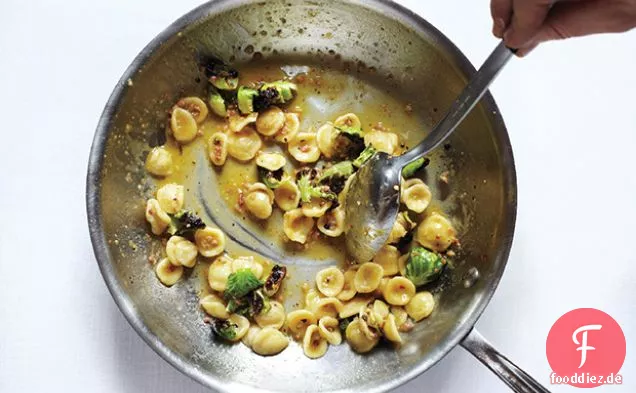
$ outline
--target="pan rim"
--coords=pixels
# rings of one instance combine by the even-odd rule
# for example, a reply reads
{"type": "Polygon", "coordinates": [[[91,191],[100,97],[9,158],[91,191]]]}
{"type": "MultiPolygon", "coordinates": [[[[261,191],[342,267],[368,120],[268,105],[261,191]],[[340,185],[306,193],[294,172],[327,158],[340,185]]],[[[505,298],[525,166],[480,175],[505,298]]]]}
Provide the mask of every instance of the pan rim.
{"type": "MultiPolygon", "coordinates": [[[[100,117],[90,151],[86,183],[86,198],[89,232],[97,263],[108,289],[124,317],[142,339],[160,356],[178,370],[205,386],[220,391],[264,391],[245,384],[222,381],[204,372],[165,345],[144,323],[131,298],[127,296],[115,275],[106,241],[100,209],[101,203],[101,174],[104,162],[103,156],[110,127],[117,108],[126,92],[127,81],[146,64],[161,46],[182,30],[205,19],[210,16],[252,1],[246,0],[212,0],[197,7],[175,21],[160,33],[142,49],[125,71],[112,92],[100,117]]],[[[502,225],[507,232],[503,237],[497,255],[492,257],[499,263],[492,284],[486,289],[481,297],[475,298],[463,313],[463,317],[426,357],[397,377],[375,381],[371,386],[361,385],[354,389],[348,388],[335,391],[343,393],[363,389],[368,392],[383,392],[397,387],[418,376],[438,362],[460,343],[471,330],[492,298],[506,267],[512,244],[516,219],[517,199],[516,171],[510,141],[503,119],[491,94],[487,92],[482,99],[481,106],[492,114],[492,134],[501,149],[500,158],[503,170],[502,182],[506,216],[502,225]]],[[[386,12],[388,18],[397,18],[399,22],[413,29],[417,34],[429,36],[437,41],[450,59],[464,75],[471,75],[477,71],[462,52],[442,33],[423,18],[405,7],[390,0],[337,0],[369,8],[379,12],[386,12]]]]}

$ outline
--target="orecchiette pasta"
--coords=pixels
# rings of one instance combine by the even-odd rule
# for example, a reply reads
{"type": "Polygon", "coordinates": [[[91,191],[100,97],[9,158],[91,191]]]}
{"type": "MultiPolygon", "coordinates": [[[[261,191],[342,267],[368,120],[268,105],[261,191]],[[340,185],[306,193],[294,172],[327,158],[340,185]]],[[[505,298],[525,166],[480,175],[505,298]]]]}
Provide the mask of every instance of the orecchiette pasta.
{"type": "Polygon", "coordinates": [[[266,169],[270,171],[275,171],[280,169],[284,167],[286,163],[286,159],[283,155],[278,153],[260,152],[257,156],[255,161],[258,166],[266,169]]]}
{"type": "Polygon", "coordinates": [[[339,204],[344,206],[346,198],[346,196],[350,187],[350,185],[354,176],[350,176],[345,182],[343,190],[342,190],[338,196],[338,200],[339,204]]]}
{"type": "Polygon", "coordinates": [[[210,160],[214,165],[219,166],[224,165],[226,161],[228,152],[228,136],[221,132],[215,132],[210,138],[208,145],[208,155],[210,160]]]}
{"type": "Polygon", "coordinates": [[[435,306],[435,301],[433,295],[427,291],[423,291],[416,294],[405,307],[406,311],[411,318],[417,322],[428,317],[432,313],[435,306]]]}
{"type": "Polygon", "coordinates": [[[220,256],[210,265],[208,273],[208,283],[211,289],[216,291],[223,292],[226,288],[228,276],[233,272],[232,267],[232,260],[229,258],[224,256],[220,256]]]}
{"type": "Polygon", "coordinates": [[[342,290],[338,293],[337,298],[342,301],[347,301],[353,298],[357,293],[353,283],[354,278],[356,274],[356,270],[348,270],[343,274],[344,281],[342,290]]]}
{"type": "Polygon", "coordinates": [[[316,137],[318,146],[321,153],[327,158],[331,158],[334,153],[334,140],[338,133],[338,132],[332,124],[328,123],[322,126],[317,130],[316,137]]]}
{"type": "Polygon", "coordinates": [[[253,256],[240,256],[232,260],[232,271],[235,272],[239,270],[246,269],[250,269],[256,278],[261,278],[264,270],[263,265],[259,263],[255,260],[253,256]]]}
{"type": "Polygon", "coordinates": [[[180,107],[175,107],[172,112],[170,122],[172,133],[175,139],[180,143],[188,143],[197,137],[198,127],[196,120],[190,112],[180,107]]]}
{"type": "Polygon", "coordinates": [[[161,207],[159,203],[156,199],[148,199],[145,212],[146,219],[151,226],[151,230],[153,234],[157,235],[161,235],[167,228],[171,221],[170,217],[168,215],[161,207]]]}
{"type": "Polygon", "coordinates": [[[251,124],[257,122],[258,113],[251,113],[251,114],[244,116],[237,114],[230,115],[228,123],[229,129],[232,133],[238,133],[251,124]]]}
{"type": "Polygon", "coordinates": [[[296,310],[289,313],[286,318],[286,322],[288,329],[293,336],[297,338],[300,338],[304,336],[306,330],[309,326],[317,323],[317,318],[311,311],[302,309],[300,310],[296,310]]]}
{"type": "Polygon", "coordinates": [[[289,179],[286,179],[281,182],[278,188],[274,189],[274,199],[277,205],[280,209],[284,211],[288,211],[293,210],[297,208],[300,201],[300,191],[298,187],[295,182],[289,179]]]}
{"type": "Polygon", "coordinates": [[[445,251],[456,239],[456,232],[449,220],[440,214],[435,212],[424,219],[417,228],[415,238],[420,245],[439,252],[445,251]]]}
{"type": "Polygon", "coordinates": [[[342,341],[342,336],[339,327],[339,323],[338,319],[329,316],[325,316],[319,320],[318,326],[320,335],[331,345],[340,345],[342,341]]]}
{"type": "Polygon", "coordinates": [[[339,318],[347,318],[359,314],[360,310],[368,305],[373,299],[373,297],[369,296],[358,295],[350,300],[344,303],[342,309],[339,313],[339,318]]]}
{"type": "Polygon", "coordinates": [[[284,112],[278,107],[273,106],[260,113],[256,121],[256,128],[259,133],[266,136],[271,136],[279,132],[284,126],[286,122],[286,118],[284,112]]]}
{"type": "Polygon", "coordinates": [[[339,117],[335,120],[334,125],[338,127],[349,127],[353,128],[360,129],[362,125],[360,120],[357,115],[356,115],[352,113],[348,113],[339,117]]]}
{"type": "Polygon", "coordinates": [[[196,259],[198,252],[197,246],[190,241],[180,236],[171,236],[166,245],[166,253],[168,258],[172,264],[178,266],[193,267],[196,263],[196,259]]]}
{"type": "Polygon", "coordinates": [[[228,134],[228,140],[227,151],[230,156],[240,161],[248,161],[254,158],[263,145],[260,136],[250,127],[245,127],[240,131],[228,134]]]}
{"type": "Polygon", "coordinates": [[[317,225],[318,230],[327,236],[332,237],[337,237],[343,234],[344,230],[345,222],[345,209],[341,206],[339,206],[327,212],[319,218],[317,225]]]}
{"type": "Polygon", "coordinates": [[[408,315],[405,309],[401,306],[391,306],[390,308],[390,312],[395,318],[396,325],[398,328],[398,330],[406,323],[408,319],[408,315]]]}
{"type": "Polygon", "coordinates": [[[407,275],[406,274],[406,265],[408,261],[409,257],[409,254],[405,254],[405,255],[400,256],[398,260],[398,265],[399,273],[403,276],[407,275]]]}
{"type": "Polygon", "coordinates": [[[235,330],[236,334],[230,341],[237,342],[241,340],[246,334],[250,326],[249,320],[243,316],[236,314],[231,314],[228,319],[228,321],[236,326],[235,330]]]}
{"type": "Polygon", "coordinates": [[[364,134],[364,140],[366,145],[372,145],[376,150],[390,154],[394,154],[399,144],[398,138],[397,134],[377,130],[373,130],[364,134]]]}
{"type": "Polygon", "coordinates": [[[310,202],[304,203],[301,204],[301,209],[304,215],[308,217],[318,218],[323,216],[332,205],[331,201],[324,200],[320,198],[311,198],[310,202]]]}
{"type": "Polygon", "coordinates": [[[359,353],[364,353],[368,352],[376,346],[379,341],[379,337],[370,339],[364,331],[362,330],[363,326],[362,327],[363,322],[359,318],[355,318],[346,328],[345,334],[347,341],[353,350],[359,353]]]}
{"type": "Polygon", "coordinates": [[[341,302],[337,298],[333,297],[326,297],[328,298],[323,298],[318,301],[315,306],[314,313],[317,319],[321,319],[325,316],[337,317],[342,310],[343,306],[341,302]]]}
{"type": "Polygon", "coordinates": [[[328,343],[325,338],[321,336],[317,325],[311,325],[306,329],[303,341],[303,350],[306,356],[313,359],[319,358],[323,356],[326,352],[328,348],[328,343]]]}
{"type": "Polygon", "coordinates": [[[318,272],[316,276],[316,284],[319,291],[324,295],[328,297],[334,297],[338,295],[342,290],[344,286],[344,275],[338,268],[334,267],[329,267],[318,272]]]}
{"type": "Polygon", "coordinates": [[[259,326],[255,325],[250,325],[250,326],[247,332],[243,337],[242,339],[242,343],[251,348],[252,348],[254,340],[254,339],[261,329],[259,326]]]}
{"type": "Polygon", "coordinates": [[[178,212],[183,208],[184,200],[184,186],[173,183],[170,183],[163,186],[157,190],[157,198],[158,202],[161,207],[165,212],[170,214],[174,214],[178,212]]]}
{"type": "Polygon", "coordinates": [[[415,285],[408,279],[401,276],[390,278],[383,291],[383,295],[388,304],[402,306],[407,304],[415,294],[415,285]]]}
{"type": "Polygon", "coordinates": [[[312,163],[318,161],[321,153],[318,147],[315,134],[307,132],[298,132],[294,138],[289,141],[288,148],[289,153],[298,161],[304,163],[312,163]]]}
{"type": "Polygon", "coordinates": [[[193,96],[180,99],[177,103],[177,106],[186,110],[192,115],[197,123],[202,123],[207,117],[208,113],[208,109],[206,103],[202,99],[193,96]]]}
{"type": "Polygon", "coordinates": [[[384,324],[382,328],[382,331],[385,337],[390,341],[398,343],[402,343],[402,339],[399,333],[397,324],[396,323],[396,319],[393,314],[389,314],[386,319],[384,324]]]}
{"type": "Polygon", "coordinates": [[[171,175],[173,171],[173,162],[171,153],[163,147],[154,147],[149,153],[146,159],[145,167],[148,172],[156,176],[163,177],[171,175]]]}
{"type": "Polygon", "coordinates": [[[183,273],[183,267],[174,265],[167,258],[163,258],[155,267],[155,271],[157,276],[161,283],[167,286],[172,286],[182,277],[183,273]]]}
{"type": "Polygon", "coordinates": [[[200,304],[206,313],[213,317],[223,319],[229,319],[229,314],[223,301],[220,297],[214,294],[210,294],[201,299],[200,304]]]}
{"type": "Polygon", "coordinates": [[[379,264],[383,269],[383,276],[390,276],[394,275],[398,273],[398,260],[400,256],[399,250],[395,246],[389,245],[384,245],[378,252],[374,257],[373,262],[379,264]]]}
{"type": "Polygon", "coordinates": [[[286,113],[285,116],[285,123],[283,127],[274,137],[275,140],[282,143],[287,143],[296,136],[299,130],[300,126],[300,122],[298,114],[294,113],[286,113]]]}
{"type": "Polygon", "coordinates": [[[255,334],[251,341],[251,346],[253,351],[260,355],[267,356],[275,355],[283,351],[289,344],[289,340],[283,333],[276,329],[271,327],[266,327],[255,333],[255,334]]]}
{"type": "Polygon", "coordinates": [[[412,229],[414,225],[413,221],[409,217],[407,212],[400,212],[397,217],[391,232],[387,241],[387,243],[391,244],[396,243],[401,239],[412,229]]]}
{"type": "Polygon", "coordinates": [[[262,328],[270,327],[276,329],[280,329],[284,324],[286,319],[284,306],[280,303],[276,301],[270,301],[270,307],[266,312],[262,312],[254,317],[257,324],[262,328]]]}
{"type": "Polygon", "coordinates": [[[220,229],[207,227],[196,231],[194,236],[196,245],[200,254],[205,257],[214,257],[220,255],[225,249],[225,242],[226,244],[225,234],[220,229]]]}
{"type": "Polygon", "coordinates": [[[283,228],[285,235],[291,240],[303,244],[307,241],[309,235],[313,229],[314,225],[314,219],[310,217],[306,217],[303,213],[301,209],[296,209],[288,211],[284,214],[283,223],[283,228]]]}
{"type": "Polygon", "coordinates": [[[378,287],[383,276],[383,270],[381,266],[375,263],[368,262],[361,265],[358,269],[354,278],[354,286],[357,292],[362,293],[369,293],[374,291],[378,287]]]}
{"type": "Polygon", "coordinates": [[[431,201],[432,196],[431,192],[427,185],[420,179],[414,178],[406,181],[402,184],[401,199],[402,203],[404,203],[408,209],[416,213],[422,213],[427,208],[431,201]]]}
{"type": "Polygon", "coordinates": [[[245,205],[250,213],[255,217],[259,219],[266,219],[271,216],[273,210],[272,205],[274,201],[274,193],[262,183],[254,183],[248,188],[247,193],[244,199],[245,205]]]}
{"type": "Polygon", "coordinates": [[[378,320],[384,321],[389,314],[389,306],[381,300],[380,301],[379,299],[374,301],[372,308],[373,312],[378,320]]]}
{"type": "Polygon", "coordinates": [[[305,306],[310,311],[314,312],[318,303],[321,299],[319,292],[314,289],[309,289],[306,294],[304,298],[305,306]]]}

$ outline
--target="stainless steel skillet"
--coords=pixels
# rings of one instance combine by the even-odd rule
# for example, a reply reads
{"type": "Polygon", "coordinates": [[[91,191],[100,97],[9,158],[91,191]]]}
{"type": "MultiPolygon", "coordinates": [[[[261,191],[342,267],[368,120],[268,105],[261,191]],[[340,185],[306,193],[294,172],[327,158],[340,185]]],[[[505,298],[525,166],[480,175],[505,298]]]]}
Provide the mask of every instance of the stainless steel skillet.
{"type": "MultiPolygon", "coordinates": [[[[266,1],[219,0],[204,4],[175,22],[157,37],[138,55],[116,86],[100,120],[91,151],[87,180],[87,205],[90,233],[99,266],[111,293],[129,322],[147,343],[175,367],[205,385],[223,391],[313,391],[378,392],[393,389],[429,368],[460,343],[518,392],[546,391],[493,348],[472,328],[496,289],[504,270],[513,237],[516,209],[516,180],[512,153],[505,126],[492,97],[488,93],[449,141],[449,146],[433,159],[453,174],[451,191],[439,187],[445,210],[459,222],[462,250],[452,271],[433,291],[439,293],[439,304],[433,316],[417,326],[401,349],[380,348],[366,357],[352,353],[345,345],[331,349],[325,357],[317,361],[306,359],[298,348],[290,348],[277,357],[261,358],[242,346],[231,347],[211,340],[197,308],[196,284],[183,284],[167,290],[159,285],[146,260],[159,246],[147,236],[143,220],[143,201],[151,188],[142,169],[143,153],[158,140],[166,111],[181,93],[198,93],[196,58],[200,53],[214,54],[224,60],[239,63],[257,58],[285,58],[297,63],[324,61],[346,62],[352,72],[360,72],[360,78],[376,79],[409,101],[419,103],[414,109],[427,129],[435,124],[475,70],[461,52],[438,30],[413,13],[387,0],[352,1],[270,0],[266,1]]],[[[229,229],[230,236],[259,250],[246,231],[229,229]]],[[[300,259],[296,278],[311,277],[316,269],[300,259]]],[[[285,263],[293,265],[297,261],[286,258],[285,263]]]]}

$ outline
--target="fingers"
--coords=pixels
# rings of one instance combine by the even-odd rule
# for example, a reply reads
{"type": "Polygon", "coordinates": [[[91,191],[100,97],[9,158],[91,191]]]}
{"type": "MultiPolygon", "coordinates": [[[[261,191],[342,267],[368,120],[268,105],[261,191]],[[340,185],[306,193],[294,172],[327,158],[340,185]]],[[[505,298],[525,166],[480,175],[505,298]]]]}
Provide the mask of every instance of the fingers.
{"type": "Polygon", "coordinates": [[[558,3],[553,8],[544,25],[538,32],[533,41],[537,44],[541,42],[600,33],[623,32],[636,27],[636,2],[628,2],[620,0],[588,0],[574,3],[570,2],[558,3]]]}
{"type": "Polygon", "coordinates": [[[513,12],[510,27],[504,34],[504,39],[507,46],[514,48],[523,48],[529,45],[531,41],[541,28],[552,5],[552,0],[513,0],[513,12]]]}
{"type": "Polygon", "coordinates": [[[493,34],[498,38],[503,38],[503,35],[508,26],[509,25],[512,13],[512,0],[491,0],[491,13],[493,20],[493,34]]]}

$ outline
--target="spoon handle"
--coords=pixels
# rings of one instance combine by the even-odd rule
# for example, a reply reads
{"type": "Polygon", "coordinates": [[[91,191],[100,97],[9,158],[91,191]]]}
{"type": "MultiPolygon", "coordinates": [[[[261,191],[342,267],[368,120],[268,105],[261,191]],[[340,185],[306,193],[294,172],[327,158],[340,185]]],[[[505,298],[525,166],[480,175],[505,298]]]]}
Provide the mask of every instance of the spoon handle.
{"type": "Polygon", "coordinates": [[[399,157],[399,164],[403,166],[425,155],[440,145],[456,128],[475,106],[499,73],[516,51],[505,46],[503,40],[494,50],[474,76],[470,80],[468,84],[459,96],[454,102],[444,117],[423,140],[416,146],[399,157]]]}

